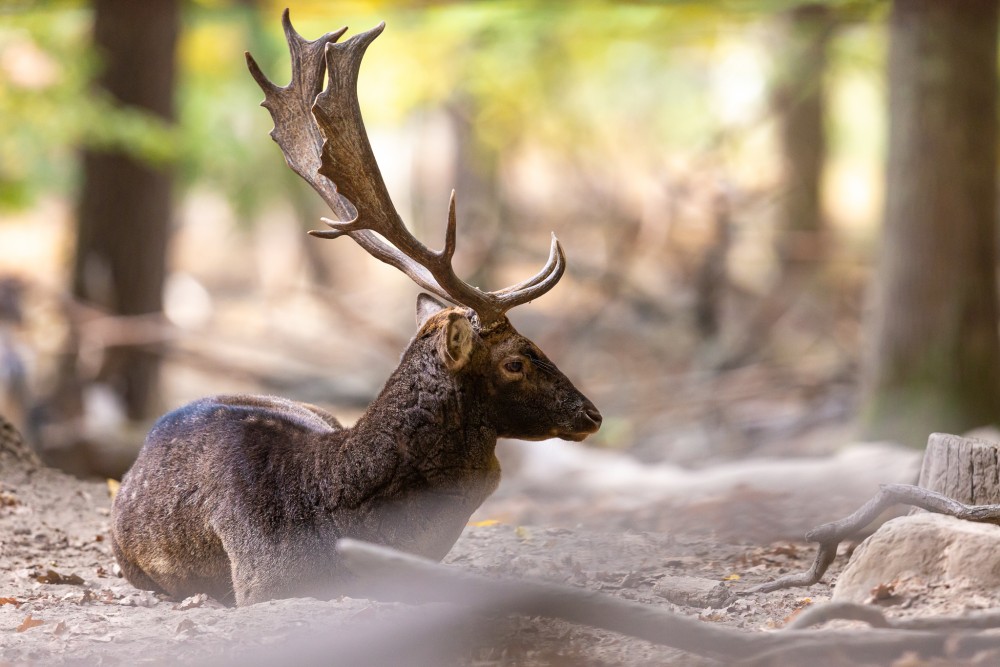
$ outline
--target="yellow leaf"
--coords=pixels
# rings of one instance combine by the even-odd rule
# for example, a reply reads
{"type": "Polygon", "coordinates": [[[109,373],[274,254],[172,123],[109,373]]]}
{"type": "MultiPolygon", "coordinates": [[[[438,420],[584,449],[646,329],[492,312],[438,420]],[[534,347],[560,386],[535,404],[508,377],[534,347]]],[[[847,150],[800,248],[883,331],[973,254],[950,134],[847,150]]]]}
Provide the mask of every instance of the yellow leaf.
{"type": "Polygon", "coordinates": [[[723,581],[736,581],[741,579],[741,576],[737,574],[731,574],[723,578],[723,581]]]}
{"type": "Polygon", "coordinates": [[[499,520],[492,519],[482,520],[483,521],[469,522],[467,525],[471,527],[485,527],[492,526],[500,524],[499,520]]]}
{"type": "Polygon", "coordinates": [[[40,619],[35,619],[29,614],[20,625],[16,628],[16,632],[20,633],[28,630],[34,627],[44,624],[45,621],[40,619]]]}
{"type": "Polygon", "coordinates": [[[515,530],[515,534],[522,540],[530,540],[532,536],[530,531],[526,528],[522,526],[518,526],[515,530]]]}
{"type": "Polygon", "coordinates": [[[120,488],[120,482],[110,478],[106,479],[109,493],[111,499],[114,500],[120,488]]]}

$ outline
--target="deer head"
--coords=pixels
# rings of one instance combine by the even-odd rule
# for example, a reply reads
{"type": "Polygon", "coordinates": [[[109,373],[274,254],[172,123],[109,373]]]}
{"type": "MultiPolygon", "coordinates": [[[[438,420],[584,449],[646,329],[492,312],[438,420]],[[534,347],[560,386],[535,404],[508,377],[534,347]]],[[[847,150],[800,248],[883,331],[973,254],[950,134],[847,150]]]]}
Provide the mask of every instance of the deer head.
{"type": "Polygon", "coordinates": [[[437,355],[452,375],[473,377],[494,406],[495,429],[499,436],[537,439],[555,436],[578,440],[599,429],[601,414],[533,343],[516,332],[506,317],[507,311],[547,293],[559,280],[567,267],[563,249],[553,233],[547,262],[537,274],[515,285],[494,291],[483,291],[458,278],[451,265],[456,246],[455,193],[451,192],[444,248],[434,252],[410,234],[393,205],[370,146],[358,104],[357,83],[361,61],[368,46],[384,30],[384,23],[338,44],[345,28],[308,42],[293,29],[286,9],[281,18],[291,54],[292,79],[282,88],[269,81],[250,54],[246,54],[249,70],[266,96],[262,104],[271,114],[275,126],[271,133],[288,163],[327,203],[335,217],[322,219],[331,229],[309,233],[324,240],[348,236],[377,259],[396,267],[425,290],[457,306],[452,309],[425,295],[418,302],[418,323],[422,325],[415,341],[435,334],[437,355]]]}

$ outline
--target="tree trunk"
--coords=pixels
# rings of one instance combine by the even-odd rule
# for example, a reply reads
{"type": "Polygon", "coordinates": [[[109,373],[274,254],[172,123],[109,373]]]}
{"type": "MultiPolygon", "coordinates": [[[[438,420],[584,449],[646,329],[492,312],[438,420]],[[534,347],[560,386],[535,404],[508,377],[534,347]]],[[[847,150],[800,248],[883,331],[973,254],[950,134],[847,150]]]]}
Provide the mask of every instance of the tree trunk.
{"type": "Polygon", "coordinates": [[[826,153],[824,118],[824,79],[827,61],[827,49],[835,22],[830,7],[818,4],[808,4],[794,8],[785,17],[785,41],[780,55],[781,69],[776,75],[773,97],[778,116],[778,132],[782,152],[785,191],[779,205],[779,238],[778,251],[785,273],[811,269],[821,258],[823,246],[820,236],[824,228],[821,201],[821,182],[826,153]]]}
{"type": "Polygon", "coordinates": [[[931,431],[962,432],[977,426],[996,423],[1000,414],[1000,358],[996,278],[997,74],[998,2],[994,0],[968,0],[959,4],[929,0],[898,0],[893,4],[889,61],[890,122],[886,209],[880,261],[873,286],[874,308],[869,327],[869,359],[866,365],[864,435],[922,446],[931,431]]]}
{"type": "MultiPolygon", "coordinates": [[[[118,315],[142,315],[161,312],[171,207],[171,174],[167,168],[150,165],[122,152],[94,148],[83,151],[83,182],[78,215],[78,239],[73,271],[73,295],[118,315]]],[[[102,60],[103,71],[96,83],[122,105],[140,108],[170,121],[173,117],[173,96],[175,77],[175,46],[179,32],[180,0],[95,0],[94,42],[102,60]]],[[[159,354],[150,348],[121,347],[108,350],[100,376],[122,396],[129,418],[140,419],[148,417],[153,409],[158,378],[159,354]]]]}

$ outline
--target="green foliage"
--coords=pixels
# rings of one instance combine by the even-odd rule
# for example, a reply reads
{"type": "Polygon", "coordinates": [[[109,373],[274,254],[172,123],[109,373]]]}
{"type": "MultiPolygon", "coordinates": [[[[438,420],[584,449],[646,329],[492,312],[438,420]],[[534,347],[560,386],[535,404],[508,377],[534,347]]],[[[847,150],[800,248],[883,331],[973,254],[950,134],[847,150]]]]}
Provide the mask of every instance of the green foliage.
{"type": "Polygon", "coordinates": [[[88,46],[90,13],[72,4],[42,12],[29,12],[7,15],[0,27],[0,115],[6,127],[0,134],[0,208],[27,207],[42,192],[53,191],[67,194],[74,184],[76,149],[83,146],[122,150],[151,163],[164,163],[177,159],[178,132],[160,119],[133,109],[124,109],[88,85],[99,65],[99,59],[88,46]]]}
{"type": "MultiPolygon", "coordinates": [[[[798,4],[789,0],[753,0],[721,2],[474,2],[440,3],[359,1],[335,3],[312,0],[290,3],[293,22],[308,39],[347,23],[355,33],[386,19],[389,29],[370,50],[363,68],[360,99],[369,126],[398,125],[415,110],[460,106],[475,129],[480,150],[496,155],[517,143],[537,146],[599,165],[610,152],[630,153],[632,161],[657,163],[667,151],[693,149],[713,140],[723,122],[713,105],[711,76],[721,48],[737,29],[798,4]]],[[[251,50],[267,73],[280,83],[287,80],[288,58],[278,19],[285,1],[253,6],[230,0],[194,0],[185,5],[185,25],[181,36],[176,128],[142,112],[119,108],[87,84],[101,64],[89,44],[91,13],[86,4],[62,1],[45,9],[6,14],[0,29],[0,116],[7,127],[0,135],[0,206],[26,206],[48,189],[69,195],[74,182],[77,147],[92,146],[121,149],[149,162],[176,164],[183,184],[218,189],[244,216],[277,192],[288,192],[288,177],[275,146],[263,139],[271,126],[267,113],[256,107],[262,96],[246,72],[242,52],[251,50]],[[32,78],[10,63],[26,57],[41,74],[32,78]]],[[[851,15],[865,16],[881,3],[862,0],[832,2],[851,15]]]]}

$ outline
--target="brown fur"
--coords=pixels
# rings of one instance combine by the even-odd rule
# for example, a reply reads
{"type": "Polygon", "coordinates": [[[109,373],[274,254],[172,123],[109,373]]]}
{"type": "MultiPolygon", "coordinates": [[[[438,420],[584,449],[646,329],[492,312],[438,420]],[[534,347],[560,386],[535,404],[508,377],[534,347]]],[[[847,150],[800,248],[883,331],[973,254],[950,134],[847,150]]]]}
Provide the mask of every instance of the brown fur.
{"type": "Polygon", "coordinates": [[[243,605],[274,598],[301,596],[327,597],[344,591],[351,578],[341,567],[334,547],[337,539],[347,537],[376,542],[435,559],[443,558],[457,539],[471,514],[497,486],[501,472],[494,451],[497,437],[581,439],[599,428],[600,416],[596,409],[540,351],[505,322],[480,338],[464,309],[428,308],[425,296],[420,304],[427,317],[383,389],[354,427],[346,429],[321,408],[273,397],[221,396],[202,399],[162,417],[154,426],[132,469],[126,474],[112,508],[112,547],[125,575],[135,586],[180,597],[206,592],[227,603],[243,605]]]}

